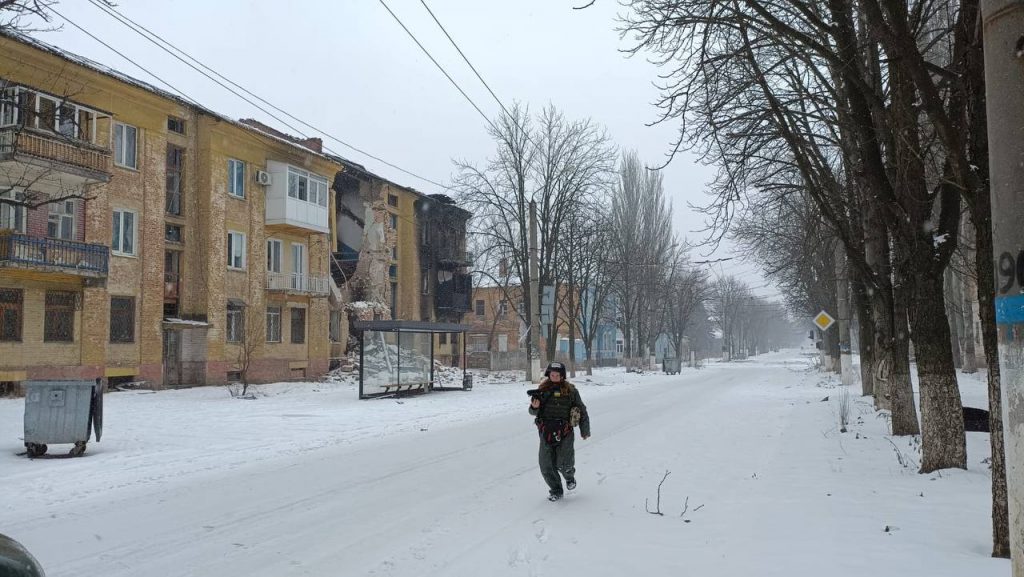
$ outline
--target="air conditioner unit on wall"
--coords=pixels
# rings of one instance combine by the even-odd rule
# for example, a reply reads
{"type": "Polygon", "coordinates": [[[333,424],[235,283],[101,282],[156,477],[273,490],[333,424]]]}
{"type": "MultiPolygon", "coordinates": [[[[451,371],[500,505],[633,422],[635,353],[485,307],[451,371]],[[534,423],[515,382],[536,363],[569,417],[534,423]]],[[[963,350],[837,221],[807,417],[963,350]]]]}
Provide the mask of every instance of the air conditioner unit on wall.
{"type": "Polygon", "coordinates": [[[255,173],[255,178],[257,183],[264,186],[269,186],[271,183],[271,177],[270,173],[258,169],[255,173]]]}

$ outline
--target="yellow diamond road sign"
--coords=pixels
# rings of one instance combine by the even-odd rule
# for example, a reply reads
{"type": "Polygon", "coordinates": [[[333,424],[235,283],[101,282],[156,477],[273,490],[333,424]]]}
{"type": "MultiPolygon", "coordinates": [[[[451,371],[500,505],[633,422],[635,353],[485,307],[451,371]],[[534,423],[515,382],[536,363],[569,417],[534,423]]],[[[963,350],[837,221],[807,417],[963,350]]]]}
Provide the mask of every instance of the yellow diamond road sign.
{"type": "Polygon", "coordinates": [[[826,312],[822,311],[813,319],[813,323],[821,330],[824,331],[831,327],[835,323],[835,319],[826,312]]]}

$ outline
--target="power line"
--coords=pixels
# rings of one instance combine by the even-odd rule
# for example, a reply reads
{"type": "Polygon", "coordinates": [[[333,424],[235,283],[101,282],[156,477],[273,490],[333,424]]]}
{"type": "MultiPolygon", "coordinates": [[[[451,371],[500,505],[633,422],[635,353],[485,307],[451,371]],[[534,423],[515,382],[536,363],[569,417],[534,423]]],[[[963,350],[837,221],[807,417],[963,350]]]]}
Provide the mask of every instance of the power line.
{"type": "Polygon", "coordinates": [[[168,87],[168,88],[196,106],[200,106],[196,101],[187,96],[187,95],[159,76],[145,68],[123,53],[114,48],[62,14],[50,5],[45,6],[45,7],[97,42],[123,58],[161,83],[168,87]]]}
{"type": "Polygon", "coordinates": [[[379,0],[380,4],[384,7],[423,52],[479,114],[489,126],[494,127],[490,119],[472,99],[438,62],[423,45],[395,13],[391,9],[384,0],[379,0]]]}
{"type": "MultiPolygon", "coordinates": [[[[186,65],[284,125],[304,137],[303,132],[225,84],[225,82],[294,121],[360,154],[382,163],[403,173],[446,190],[450,187],[410,171],[345,141],[293,115],[233,81],[152,31],[109,6],[95,0],[89,1],[102,11],[186,65]],[[201,66],[205,71],[196,67],[201,66]]],[[[326,147],[329,152],[338,154],[326,147]]]]}
{"type": "Polygon", "coordinates": [[[509,118],[512,118],[512,116],[499,97],[495,93],[470,61],[427,4],[425,0],[420,0],[424,7],[455,48],[466,63],[485,87],[494,99],[509,118]]]}

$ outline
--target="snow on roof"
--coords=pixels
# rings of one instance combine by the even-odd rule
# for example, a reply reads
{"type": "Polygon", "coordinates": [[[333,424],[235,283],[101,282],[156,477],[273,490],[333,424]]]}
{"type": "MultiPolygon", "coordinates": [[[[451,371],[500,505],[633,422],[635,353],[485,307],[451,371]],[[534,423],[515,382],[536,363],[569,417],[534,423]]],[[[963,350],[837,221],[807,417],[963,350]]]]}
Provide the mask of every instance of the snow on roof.
{"type": "Polygon", "coordinates": [[[155,86],[88,58],[65,50],[22,33],[0,29],[0,35],[13,41],[25,44],[91,70],[152,93],[220,120],[301,151],[335,163],[344,164],[349,162],[339,156],[320,153],[299,144],[218,113],[190,99],[173,93],[155,86]]]}

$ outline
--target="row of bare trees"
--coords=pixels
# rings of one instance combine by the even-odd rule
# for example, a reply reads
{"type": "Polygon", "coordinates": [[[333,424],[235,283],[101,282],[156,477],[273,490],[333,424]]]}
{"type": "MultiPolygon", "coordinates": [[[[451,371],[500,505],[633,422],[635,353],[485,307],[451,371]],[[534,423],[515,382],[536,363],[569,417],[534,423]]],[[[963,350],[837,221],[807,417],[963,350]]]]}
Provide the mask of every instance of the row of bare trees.
{"type": "Polygon", "coordinates": [[[944,288],[951,260],[970,272],[966,290],[976,291],[988,369],[993,469],[993,555],[1008,556],[1008,529],[991,259],[972,257],[992,253],[983,60],[978,0],[635,0],[624,17],[623,30],[634,53],[650,54],[664,68],[660,120],[680,123],[674,150],[689,148],[720,169],[711,187],[714,200],[707,208],[719,237],[731,235],[749,248],[770,276],[781,283],[792,307],[805,312],[831,307],[849,286],[853,312],[859,324],[863,391],[874,396],[877,408],[890,410],[893,435],[922,435],[922,472],[967,466],[966,445],[951,327],[956,328],[962,298],[950,301],[944,288]],[[912,342],[920,385],[920,402],[915,404],[908,354],[912,342]],[[971,250],[955,258],[962,234],[970,234],[971,250]]]}
{"type": "MultiPolygon", "coordinates": [[[[711,317],[708,307],[713,291],[707,272],[689,261],[689,246],[672,231],[672,205],[667,199],[661,173],[646,166],[635,152],[620,153],[603,128],[590,120],[572,120],[550,105],[534,117],[526,106],[517,105],[489,126],[497,151],[483,166],[457,161],[457,186],[462,203],[474,213],[472,229],[478,284],[499,287],[507,303],[514,303],[523,331],[529,331],[534,308],[540,306],[544,287],[553,287],[552,322],[543,325],[544,351],[533,351],[522,339],[529,358],[553,359],[559,339],[568,337],[570,362],[576,358],[576,340],[583,342],[588,371],[593,367],[595,342],[602,328],[613,325],[623,333],[624,356],[632,365],[649,358],[660,336],[668,336],[675,354],[682,354],[688,341],[708,346],[711,317]],[[535,205],[537,244],[530,253],[530,204],[535,205]],[[523,290],[531,276],[531,256],[536,256],[538,291],[523,290]]],[[[759,332],[747,331],[752,343],[759,332]]]]}

